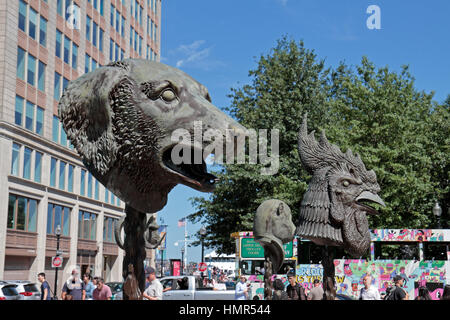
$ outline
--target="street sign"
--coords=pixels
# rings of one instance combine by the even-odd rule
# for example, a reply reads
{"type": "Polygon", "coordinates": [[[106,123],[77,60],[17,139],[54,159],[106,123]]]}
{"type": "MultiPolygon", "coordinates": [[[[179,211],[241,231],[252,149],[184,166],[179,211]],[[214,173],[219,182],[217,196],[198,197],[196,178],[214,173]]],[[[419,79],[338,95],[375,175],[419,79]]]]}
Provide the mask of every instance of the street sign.
{"type": "Polygon", "coordinates": [[[202,262],[198,264],[198,270],[201,272],[203,272],[207,270],[207,264],[203,262],[202,262]]]}
{"type": "Polygon", "coordinates": [[[63,262],[63,258],[60,256],[56,256],[52,257],[52,268],[57,268],[61,267],[63,262]]]}
{"type": "MultiPolygon", "coordinates": [[[[262,246],[256,241],[252,238],[242,238],[241,241],[241,246],[240,250],[241,258],[264,258],[264,250],[262,246]]],[[[285,258],[292,258],[293,256],[293,245],[292,241],[288,243],[283,245],[284,250],[285,254],[285,258]]]]}

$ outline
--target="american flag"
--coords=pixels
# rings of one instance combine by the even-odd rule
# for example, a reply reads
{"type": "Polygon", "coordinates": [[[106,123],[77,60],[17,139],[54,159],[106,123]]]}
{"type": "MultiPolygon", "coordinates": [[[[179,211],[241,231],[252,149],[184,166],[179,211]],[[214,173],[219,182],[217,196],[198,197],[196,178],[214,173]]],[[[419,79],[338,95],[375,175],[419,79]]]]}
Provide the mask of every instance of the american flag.
{"type": "Polygon", "coordinates": [[[186,222],[185,220],[187,219],[185,217],[179,220],[178,221],[178,227],[182,227],[185,226],[186,222]]]}

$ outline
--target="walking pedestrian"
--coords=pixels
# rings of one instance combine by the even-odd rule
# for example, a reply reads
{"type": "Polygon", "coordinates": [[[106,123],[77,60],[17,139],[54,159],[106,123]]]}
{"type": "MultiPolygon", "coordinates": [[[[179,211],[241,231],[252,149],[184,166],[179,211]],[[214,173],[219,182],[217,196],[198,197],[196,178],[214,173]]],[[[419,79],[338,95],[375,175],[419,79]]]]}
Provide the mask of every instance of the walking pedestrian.
{"type": "Polygon", "coordinates": [[[443,291],[443,294],[440,300],[450,300],[450,285],[448,284],[446,284],[443,291]]]}
{"type": "Polygon", "coordinates": [[[41,300],[52,300],[50,287],[46,279],[45,272],[44,274],[43,272],[38,274],[38,280],[41,284],[41,300]]]}
{"type": "Polygon", "coordinates": [[[430,293],[429,295],[429,290],[424,286],[420,286],[418,290],[418,296],[414,299],[417,300],[432,300],[430,293]]]}
{"type": "Polygon", "coordinates": [[[161,284],[157,278],[156,277],[156,272],[154,268],[153,267],[149,267],[146,271],[146,276],[149,282],[149,286],[145,290],[142,295],[143,295],[144,300],[162,300],[162,296],[163,288],[161,284]]]}
{"type": "Polygon", "coordinates": [[[85,300],[86,291],[85,290],[85,285],[83,281],[79,278],[79,274],[77,270],[75,269],[74,268],[71,275],[64,284],[62,291],[62,300],[85,300]]]}
{"type": "Polygon", "coordinates": [[[396,275],[393,279],[395,285],[394,286],[386,297],[385,300],[409,300],[409,295],[402,287],[404,282],[404,278],[400,275],[396,275]]]}
{"type": "Polygon", "coordinates": [[[288,295],[284,290],[285,288],[283,283],[280,279],[276,278],[278,279],[274,279],[273,284],[274,292],[273,290],[272,300],[287,300],[289,299],[288,295]]]}
{"type": "Polygon", "coordinates": [[[243,275],[240,276],[240,281],[236,284],[235,295],[235,300],[248,300],[248,286],[246,283],[246,277],[243,275]]]}
{"type": "Polygon", "coordinates": [[[324,291],[323,290],[321,283],[319,279],[314,279],[313,283],[313,287],[310,291],[307,297],[307,300],[323,300],[324,291]]]}
{"type": "Polygon", "coordinates": [[[287,286],[286,290],[289,300],[307,300],[306,297],[305,291],[303,287],[297,283],[295,274],[293,273],[288,273],[288,280],[290,284],[287,286]]]}
{"type": "Polygon", "coordinates": [[[364,286],[365,287],[361,288],[359,300],[381,300],[380,294],[377,288],[376,287],[372,285],[372,276],[368,275],[365,275],[363,279],[364,286]]]}
{"type": "Polygon", "coordinates": [[[111,290],[108,286],[104,284],[104,279],[100,277],[99,277],[97,281],[97,286],[94,290],[92,296],[93,294],[93,300],[111,300],[112,295],[111,290]]]}
{"type": "Polygon", "coordinates": [[[93,298],[93,291],[94,291],[96,287],[97,286],[93,284],[91,275],[89,273],[85,273],[83,276],[83,281],[85,285],[86,297],[87,300],[92,300],[93,298]]]}

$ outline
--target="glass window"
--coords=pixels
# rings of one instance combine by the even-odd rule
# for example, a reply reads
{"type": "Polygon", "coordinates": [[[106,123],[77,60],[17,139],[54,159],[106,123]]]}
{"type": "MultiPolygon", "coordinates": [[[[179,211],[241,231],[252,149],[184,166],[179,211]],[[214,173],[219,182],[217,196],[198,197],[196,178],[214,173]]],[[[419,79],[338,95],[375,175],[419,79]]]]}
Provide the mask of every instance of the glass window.
{"type": "Polygon", "coordinates": [[[91,19],[88,15],[87,17],[86,24],[86,39],[90,41],[91,41],[91,19]]]}
{"type": "Polygon", "coordinates": [[[56,187],[56,169],[57,159],[56,159],[52,157],[51,160],[50,180],[50,186],[55,187],[56,187]]]}
{"type": "Polygon", "coordinates": [[[46,37],[47,25],[47,21],[44,17],[40,16],[40,26],[39,43],[44,47],[46,47],[46,37]]]}
{"type": "Polygon", "coordinates": [[[17,197],[17,220],[16,224],[15,229],[20,230],[25,230],[26,217],[27,199],[23,197],[17,197]]]}
{"type": "Polygon", "coordinates": [[[64,36],[64,62],[68,64],[69,64],[70,50],[70,39],[68,37],[64,36]]]}
{"type": "Polygon", "coordinates": [[[96,216],[95,214],[91,214],[90,219],[91,219],[90,224],[90,239],[92,240],[96,240],[96,216]]]}
{"type": "Polygon", "coordinates": [[[63,16],[63,0],[57,0],[57,13],[61,16],[63,16]]]}
{"type": "Polygon", "coordinates": [[[35,132],[40,135],[43,135],[43,129],[44,113],[44,109],[41,108],[37,106],[36,111],[36,130],[35,132]]]}
{"type": "Polygon", "coordinates": [[[107,237],[109,242],[112,242],[112,236],[113,224],[113,220],[114,219],[110,218],[108,220],[108,237],[107,237]]]}
{"type": "Polygon", "coordinates": [[[77,68],[77,61],[78,51],[78,47],[73,41],[72,43],[72,68],[75,69],[77,68]]]}
{"type": "Polygon", "coordinates": [[[104,14],[104,0],[99,0],[100,2],[100,13],[102,17],[104,14]]]}
{"type": "Polygon", "coordinates": [[[112,3],[110,6],[111,7],[110,10],[110,23],[113,28],[114,26],[114,20],[115,12],[115,8],[112,3]]]}
{"type": "Polygon", "coordinates": [[[121,49],[121,56],[120,60],[123,60],[124,58],[124,50],[121,49]]]}
{"type": "Polygon", "coordinates": [[[69,11],[69,9],[71,5],[72,0],[65,0],[65,20],[68,21],[69,21],[70,15],[72,14],[70,9],[69,11]]]}
{"type": "Polygon", "coordinates": [[[62,207],[58,205],[54,205],[54,215],[53,232],[51,233],[54,233],[58,226],[59,225],[61,229],[62,225],[62,207]]]}
{"type": "Polygon", "coordinates": [[[59,73],[55,72],[54,85],[54,98],[55,100],[59,100],[61,93],[61,75],[59,73]]]}
{"type": "Polygon", "coordinates": [[[29,10],[29,26],[28,33],[31,38],[36,39],[36,35],[37,19],[38,14],[37,13],[34,9],[30,7],[29,10]]]}
{"type": "Polygon", "coordinates": [[[97,9],[98,9],[98,2],[97,1],[99,0],[95,0],[93,1],[94,5],[94,8],[97,9]]]}
{"type": "Polygon", "coordinates": [[[97,63],[92,57],[91,62],[91,71],[94,71],[97,67],[97,63]]]}
{"type": "Polygon", "coordinates": [[[18,47],[17,64],[17,77],[23,80],[25,80],[25,50],[21,49],[23,48],[18,47]]]}
{"type": "Polygon", "coordinates": [[[83,214],[84,213],[80,210],[79,209],[78,225],[78,238],[82,238],[83,218],[82,220],[83,214]]]}
{"type": "Polygon", "coordinates": [[[109,57],[110,61],[114,61],[113,53],[114,51],[114,43],[112,39],[110,39],[109,53],[109,57]]]}
{"type": "Polygon", "coordinates": [[[99,182],[96,178],[95,180],[95,199],[98,200],[99,200],[99,182]]]}
{"type": "Polygon", "coordinates": [[[114,206],[115,200],[115,195],[111,192],[110,204],[113,204],[114,206]]]}
{"type": "Polygon", "coordinates": [[[125,37],[124,31],[125,25],[125,19],[122,15],[121,17],[121,36],[124,37],[125,37]]]}
{"type": "Polygon", "coordinates": [[[69,80],[67,78],[63,77],[63,85],[62,90],[64,91],[66,88],[69,82],[69,80]]]}
{"type": "Polygon", "coordinates": [[[104,33],[102,29],[100,27],[99,29],[99,49],[102,53],[103,51],[103,41],[104,33]]]}
{"type": "Polygon", "coordinates": [[[58,142],[59,140],[59,120],[57,116],[55,115],[53,115],[52,128],[52,139],[54,142],[58,142]]]}
{"type": "Polygon", "coordinates": [[[20,145],[16,143],[13,143],[12,152],[11,172],[11,174],[17,176],[19,175],[20,151],[20,145]]]}
{"type": "Polygon", "coordinates": [[[64,190],[65,188],[65,173],[66,163],[63,161],[59,161],[59,189],[64,190]]]}
{"type": "Polygon", "coordinates": [[[32,149],[25,147],[24,150],[24,159],[23,174],[23,178],[27,179],[31,179],[31,165],[32,149]]]}
{"type": "Polygon", "coordinates": [[[86,170],[82,169],[81,172],[81,176],[80,189],[80,193],[83,197],[85,194],[85,182],[86,170]]]}
{"type": "Polygon", "coordinates": [[[39,183],[41,182],[41,178],[42,160],[42,153],[35,151],[35,155],[34,174],[34,181],[39,183]]]}
{"type": "Polygon", "coordinates": [[[28,199],[28,226],[27,231],[30,232],[36,232],[36,226],[37,206],[37,200],[32,199],[28,199]]]}
{"type": "Polygon", "coordinates": [[[85,73],[88,73],[90,70],[90,56],[87,54],[85,54],[85,73]]]}
{"type": "Polygon", "coordinates": [[[60,128],[61,136],[60,144],[64,146],[67,146],[67,135],[61,123],[61,130],[60,128]]]}
{"type": "Polygon", "coordinates": [[[39,60],[38,63],[38,88],[39,90],[44,92],[45,90],[45,64],[39,60]]]}
{"type": "Polygon", "coordinates": [[[57,28],[56,32],[56,36],[55,51],[55,55],[59,58],[61,58],[62,39],[62,33],[57,28]]]}
{"type": "Polygon", "coordinates": [[[69,192],[73,192],[73,180],[74,166],[69,164],[68,173],[68,190],[69,192]]]}
{"type": "Polygon", "coordinates": [[[15,223],[16,209],[16,196],[10,194],[9,197],[8,211],[7,228],[11,228],[10,229],[14,228],[15,223]]]}
{"type": "Polygon", "coordinates": [[[63,212],[63,218],[62,235],[65,236],[69,236],[69,230],[70,212],[70,208],[66,207],[64,207],[63,212]]]}
{"type": "Polygon", "coordinates": [[[119,60],[119,47],[116,43],[115,45],[115,59],[116,61],[119,60]]]}
{"type": "Polygon", "coordinates": [[[34,112],[35,108],[34,104],[28,101],[26,101],[26,105],[25,124],[25,128],[31,131],[33,131],[34,112]]]}
{"type": "Polygon", "coordinates": [[[89,172],[88,171],[88,176],[87,195],[90,198],[92,198],[92,181],[93,183],[92,179],[93,177],[91,173],[89,172]]]}
{"type": "Polygon", "coordinates": [[[29,84],[34,86],[35,84],[36,66],[36,58],[34,57],[30,54],[28,54],[28,62],[27,71],[28,69],[27,76],[27,81],[29,84]]]}
{"type": "Polygon", "coordinates": [[[18,25],[21,30],[25,32],[26,32],[26,24],[27,8],[27,4],[22,0],[20,0],[19,5],[19,14],[18,25]]]}
{"type": "Polygon", "coordinates": [[[87,212],[83,212],[83,234],[82,238],[85,239],[89,239],[90,223],[90,214],[87,212]]]}
{"type": "Polygon", "coordinates": [[[24,104],[24,100],[22,97],[18,96],[16,96],[15,103],[15,124],[22,126],[23,112],[24,104]]]}
{"type": "Polygon", "coordinates": [[[133,41],[133,29],[130,25],[130,49],[131,49],[133,41]]]}
{"type": "Polygon", "coordinates": [[[105,188],[105,197],[104,201],[105,203],[109,203],[109,190],[105,188]]]}
{"type": "Polygon", "coordinates": [[[53,226],[53,204],[49,203],[48,205],[47,220],[47,234],[52,234],[53,226]]]}
{"type": "Polygon", "coordinates": [[[98,26],[96,22],[93,22],[92,39],[92,41],[93,45],[97,47],[97,38],[98,30],[98,26]]]}
{"type": "Polygon", "coordinates": [[[116,10],[115,24],[115,28],[116,32],[119,32],[120,30],[120,15],[119,11],[116,10]]]}

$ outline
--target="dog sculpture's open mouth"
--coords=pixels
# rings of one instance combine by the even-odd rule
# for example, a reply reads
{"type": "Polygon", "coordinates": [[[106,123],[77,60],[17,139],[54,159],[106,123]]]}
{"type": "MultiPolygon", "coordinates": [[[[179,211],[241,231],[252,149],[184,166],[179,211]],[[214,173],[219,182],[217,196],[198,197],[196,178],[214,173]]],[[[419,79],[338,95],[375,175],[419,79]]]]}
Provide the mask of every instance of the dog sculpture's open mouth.
{"type": "MultiPolygon", "coordinates": [[[[196,149],[192,148],[190,151],[190,157],[188,154],[185,160],[178,164],[175,164],[172,158],[172,151],[174,147],[173,146],[163,151],[162,162],[170,171],[175,172],[179,176],[181,176],[182,180],[188,185],[200,190],[205,191],[211,191],[214,189],[214,185],[218,179],[217,177],[207,172],[207,167],[205,162],[202,157],[198,157],[201,159],[195,159],[195,153],[196,149]]],[[[181,158],[183,158],[183,149],[181,149],[178,155],[181,158]]],[[[201,152],[198,149],[197,152],[201,152]]]]}

